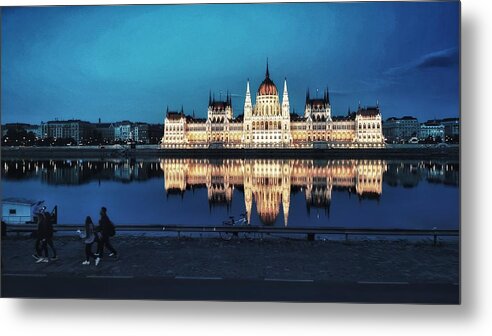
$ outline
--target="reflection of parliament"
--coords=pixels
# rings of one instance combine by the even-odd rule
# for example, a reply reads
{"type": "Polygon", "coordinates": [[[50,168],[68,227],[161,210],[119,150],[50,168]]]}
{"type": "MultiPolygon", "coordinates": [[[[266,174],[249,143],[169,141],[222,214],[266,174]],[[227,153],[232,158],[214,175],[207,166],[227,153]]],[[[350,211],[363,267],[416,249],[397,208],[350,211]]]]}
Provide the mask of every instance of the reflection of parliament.
{"type": "Polygon", "coordinates": [[[164,174],[164,186],[167,194],[183,194],[186,190],[201,187],[206,187],[210,206],[230,206],[235,188],[243,189],[244,193],[245,208],[250,223],[253,201],[260,219],[265,225],[274,224],[282,208],[285,226],[288,222],[291,194],[297,191],[304,192],[307,208],[319,208],[329,212],[331,202],[332,190],[345,190],[356,195],[361,199],[374,199],[379,200],[382,190],[383,174],[387,168],[386,162],[378,160],[344,160],[326,161],[322,164],[309,160],[240,159],[228,159],[222,160],[218,163],[207,159],[163,159],[160,164],[164,174]]]}
{"type": "Polygon", "coordinates": [[[304,117],[291,112],[286,79],[284,83],[283,99],[281,103],[276,86],[270,78],[268,63],[265,78],[259,87],[256,98],[256,105],[252,104],[249,82],[247,82],[244,109],[244,114],[234,117],[231,95],[227,94],[226,99],[218,101],[210,94],[209,99],[207,119],[184,115],[183,109],[179,112],[167,111],[164,123],[164,133],[160,147],[167,148],[309,148],[315,147],[352,148],[379,148],[384,147],[384,139],[382,133],[380,106],[362,108],[359,103],[358,111],[350,112],[345,116],[332,116],[330,99],[328,90],[324,91],[322,98],[312,98],[308,90],[306,97],[304,117]]]}

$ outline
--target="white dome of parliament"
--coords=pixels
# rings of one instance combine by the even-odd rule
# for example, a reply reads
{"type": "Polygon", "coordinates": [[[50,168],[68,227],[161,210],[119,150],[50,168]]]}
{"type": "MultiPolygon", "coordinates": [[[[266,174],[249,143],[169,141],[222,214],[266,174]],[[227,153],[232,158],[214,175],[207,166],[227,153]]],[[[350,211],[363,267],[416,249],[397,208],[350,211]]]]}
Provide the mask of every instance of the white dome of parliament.
{"type": "Polygon", "coordinates": [[[332,116],[329,91],[325,90],[322,98],[311,98],[309,91],[307,92],[304,112],[303,116],[291,112],[286,78],[284,82],[283,93],[281,102],[275,83],[271,79],[267,62],[265,78],[258,88],[255,105],[252,104],[249,79],[246,84],[246,95],[243,114],[234,117],[231,94],[227,93],[225,100],[216,100],[214,95],[210,94],[207,114],[207,118],[196,118],[185,114],[182,108],[180,112],[173,112],[167,109],[164,124],[164,133],[161,143],[161,148],[317,148],[384,148],[384,139],[382,133],[382,119],[378,104],[375,106],[362,108],[359,103],[358,110],[341,116],[332,116]]]}

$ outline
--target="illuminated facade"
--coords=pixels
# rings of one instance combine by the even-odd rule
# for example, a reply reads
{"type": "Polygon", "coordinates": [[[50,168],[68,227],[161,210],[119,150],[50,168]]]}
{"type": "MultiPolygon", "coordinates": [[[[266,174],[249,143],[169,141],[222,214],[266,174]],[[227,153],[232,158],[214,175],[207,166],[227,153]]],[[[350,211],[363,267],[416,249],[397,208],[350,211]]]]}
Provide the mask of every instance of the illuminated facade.
{"type": "Polygon", "coordinates": [[[381,114],[378,106],[363,108],[359,106],[358,111],[350,112],[345,116],[332,116],[330,99],[328,90],[324,91],[322,98],[311,98],[308,90],[306,95],[305,108],[303,117],[291,112],[287,84],[287,80],[284,81],[284,88],[281,102],[275,83],[270,79],[268,63],[265,78],[258,89],[254,106],[248,80],[246,86],[246,96],[244,106],[244,113],[234,118],[231,97],[228,93],[225,101],[218,101],[210,94],[207,114],[207,118],[197,118],[185,115],[182,108],[180,112],[171,112],[167,110],[164,122],[164,134],[161,141],[161,148],[318,148],[384,148],[384,138],[382,132],[381,114]]]}
{"type": "Polygon", "coordinates": [[[356,195],[361,199],[374,199],[378,200],[382,192],[383,173],[386,172],[387,166],[385,162],[380,160],[334,160],[321,163],[310,160],[243,159],[227,159],[216,162],[206,159],[163,159],[160,164],[164,174],[164,188],[167,195],[176,194],[183,194],[186,190],[202,187],[206,188],[210,207],[217,206],[224,206],[229,207],[232,201],[234,189],[242,189],[244,193],[245,209],[250,223],[254,203],[259,217],[262,223],[269,225],[273,224],[282,211],[284,226],[288,225],[291,192],[300,191],[304,193],[308,210],[312,208],[321,208],[329,212],[333,190],[345,190],[356,195]]]}

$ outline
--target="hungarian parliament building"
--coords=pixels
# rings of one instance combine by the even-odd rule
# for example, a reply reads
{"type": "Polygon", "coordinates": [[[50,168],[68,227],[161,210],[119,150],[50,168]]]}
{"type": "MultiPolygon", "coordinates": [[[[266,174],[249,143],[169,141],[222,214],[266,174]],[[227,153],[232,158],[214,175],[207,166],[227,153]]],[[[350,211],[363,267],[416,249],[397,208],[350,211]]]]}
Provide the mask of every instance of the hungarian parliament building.
{"type": "Polygon", "coordinates": [[[254,106],[248,80],[246,86],[246,95],[243,114],[234,117],[231,95],[227,94],[226,99],[218,101],[210,95],[206,119],[187,115],[183,111],[175,112],[167,110],[164,122],[164,133],[161,143],[161,148],[351,148],[384,148],[384,138],[382,132],[382,120],[379,105],[363,108],[359,105],[357,111],[349,112],[344,116],[332,116],[329,92],[325,90],[322,98],[312,98],[308,90],[306,96],[304,116],[291,113],[286,79],[284,83],[283,97],[281,103],[276,85],[271,81],[267,63],[265,78],[258,89],[254,106]]]}

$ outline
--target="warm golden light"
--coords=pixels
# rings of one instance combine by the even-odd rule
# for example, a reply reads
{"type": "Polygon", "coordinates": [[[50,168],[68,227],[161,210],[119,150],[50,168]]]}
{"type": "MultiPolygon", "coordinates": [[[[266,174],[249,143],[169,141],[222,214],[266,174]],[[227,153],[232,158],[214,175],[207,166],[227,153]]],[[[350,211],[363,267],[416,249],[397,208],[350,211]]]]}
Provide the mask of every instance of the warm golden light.
{"type": "Polygon", "coordinates": [[[273,224],[279,215],[282,207],[284,225],[287,226],[289,214],[291,192],[293,187],[304,193],[308,210],[312,207],[329,209],[331,201],[332,188],[341,188],[355,192],[360,198],[379,198],[382,192],[383,174],[386,170],[386,162],[381,160],[326,160],[321,163],[310,160],[239,159],[228,159],[217,161],[206,159],[162,159],[160,163],[161,168],[164,173],[164,186],[166,193],[184,193],[187,189],[202,186],[207,188],[208,201],[210,205],[231,205],[234,189],[244,189],[245,207],[250,222],[254,202],[258,214],[263,224],[273,224]]]}

